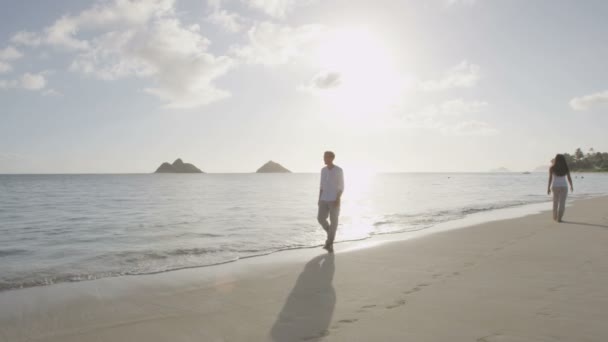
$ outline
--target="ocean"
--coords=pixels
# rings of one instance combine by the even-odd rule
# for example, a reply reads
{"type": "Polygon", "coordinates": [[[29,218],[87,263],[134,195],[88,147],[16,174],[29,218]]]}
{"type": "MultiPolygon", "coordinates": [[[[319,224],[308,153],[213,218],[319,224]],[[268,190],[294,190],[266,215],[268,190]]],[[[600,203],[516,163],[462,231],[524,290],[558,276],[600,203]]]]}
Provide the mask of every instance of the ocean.
{"type": "MultiPolygon", "coordinates": [[[[157,273],[186,268],[214,265],[277,252],[282,250],[320,246],[326,237],[316,221],[319,174],[289,174],[137,174],[115,175],[0,175],[0,290],[6,290],[117,276],[157,273]]],[[[402,233],[434,228],[437,224],[462,218],[475,213],[544,202],[550,207],[546,189],[547,175],[543,173],[522,174],[512,173],[399,173],[350,175],[345,169],[346,189],[343,198],[337,242],[364,239],[380,234],[402,233]]],[[[575,190],[569,199],[584,198],[608,194],[608,174],[588,173],[573,175],[575,190]]]]}

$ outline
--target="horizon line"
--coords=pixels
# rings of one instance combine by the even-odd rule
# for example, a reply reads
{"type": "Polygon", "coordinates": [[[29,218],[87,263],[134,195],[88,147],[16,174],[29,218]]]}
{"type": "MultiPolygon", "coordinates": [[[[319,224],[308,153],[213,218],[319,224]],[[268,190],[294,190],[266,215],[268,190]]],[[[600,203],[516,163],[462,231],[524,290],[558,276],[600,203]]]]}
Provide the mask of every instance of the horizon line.
{"type": "MultiPolygon", "coordinates": [[[[165,174],[171,175],[174,174],[184,174],[189,175],[197,174],[201,175],[208,174],[315,174],[320,172],[318,171],[286,172],[261,172],[261,173],[253,171],[254,172],[212,172],[190,173],[167,173],[145,172],[52,172],[38,173],[34,172],[30,173],[29,172],[19,173],[4,173],[0,172],[0,175],[142,175],[165,174]]],[[[437,174],[454,173],[492,173],[496,174],[505,173],[522,173],[526,172],[533,173],[542,173],[547,172],[544,170],[542,171],[384,171],[368,172],[371,174],[390,174],[413,173],[433,173],[437,174]]]]}

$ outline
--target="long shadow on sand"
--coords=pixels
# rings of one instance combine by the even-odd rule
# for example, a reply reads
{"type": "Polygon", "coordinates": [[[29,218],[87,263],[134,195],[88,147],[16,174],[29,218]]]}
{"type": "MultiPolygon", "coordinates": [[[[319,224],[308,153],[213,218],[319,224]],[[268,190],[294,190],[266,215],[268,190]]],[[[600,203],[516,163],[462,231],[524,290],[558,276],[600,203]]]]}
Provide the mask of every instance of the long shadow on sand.
{"type": "Polygon", "coordinates": [[[597,227],[604,228],[608,228],[608,226],[606,225],[595,224],[589,223],[580,222],[568,221],[562,221],[562,223],[569,224],[573,224],[587,226],[597,227]]]}
{"type": "Polygon", "coordinates": [[[332,318],[336,300],[336,295],[332,283],[335,267],[333,254],[324,254],[314,258],[307,263],[297,280],[270,332],[273,341],[281,342],[290,341],[310,341],[317,340],[328,334],[328,328],[332,318]]]}

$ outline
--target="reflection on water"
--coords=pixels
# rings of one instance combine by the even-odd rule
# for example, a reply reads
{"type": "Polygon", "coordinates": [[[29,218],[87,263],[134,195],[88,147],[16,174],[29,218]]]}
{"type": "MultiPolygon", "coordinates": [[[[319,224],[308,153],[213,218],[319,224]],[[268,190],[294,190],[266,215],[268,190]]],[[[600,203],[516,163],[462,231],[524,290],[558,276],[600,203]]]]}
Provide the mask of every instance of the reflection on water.
{"type": "Polygon", "coordinates": [[[374,211],[375,209],[371,194],[373,182],[375,178],[375,174],[370,172],[352,172],[344,177],[347,187],[341,209],[342,221],[342,225],[348,225],[348,229],[343,229],[340,233],[341,239],[348,240],[362,239],[368,236],[375,219],[374,211]]]}

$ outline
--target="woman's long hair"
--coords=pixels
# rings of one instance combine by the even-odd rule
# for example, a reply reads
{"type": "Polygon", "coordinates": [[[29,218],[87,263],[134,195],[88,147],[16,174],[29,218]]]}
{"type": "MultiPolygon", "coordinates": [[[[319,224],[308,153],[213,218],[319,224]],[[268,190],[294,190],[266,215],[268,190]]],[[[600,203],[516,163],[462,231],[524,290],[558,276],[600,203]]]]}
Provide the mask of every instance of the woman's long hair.
{"type": "Polygon", "coordinates": [[[557,176],[564,176],[568,174],[569,174],[569,169],[565,159],[564,155],[560,154],[556,154],[553,166],[551,166],[550,171],[557,176]]]}

